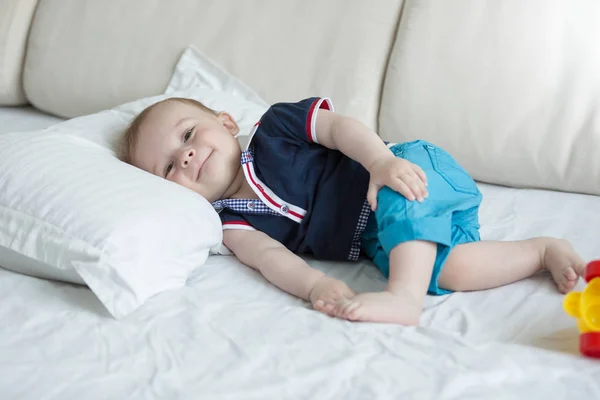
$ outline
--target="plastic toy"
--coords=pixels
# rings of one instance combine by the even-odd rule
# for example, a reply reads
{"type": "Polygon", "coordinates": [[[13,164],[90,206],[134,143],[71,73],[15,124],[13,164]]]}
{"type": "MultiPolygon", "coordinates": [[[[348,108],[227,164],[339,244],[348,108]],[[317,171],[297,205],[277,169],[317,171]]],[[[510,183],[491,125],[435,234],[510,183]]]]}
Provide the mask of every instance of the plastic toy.
{"type": "Polygon", "coordinates": [[[572,292],[567,295],[564,300],[564,308],[568,314],[576,318],[580,334],[580,351],[583,355],[591,357],[600,358],[600,260],[589,263],[585,275],[585,279],[588,283],[587,287],[581,292],[572,292]]]}

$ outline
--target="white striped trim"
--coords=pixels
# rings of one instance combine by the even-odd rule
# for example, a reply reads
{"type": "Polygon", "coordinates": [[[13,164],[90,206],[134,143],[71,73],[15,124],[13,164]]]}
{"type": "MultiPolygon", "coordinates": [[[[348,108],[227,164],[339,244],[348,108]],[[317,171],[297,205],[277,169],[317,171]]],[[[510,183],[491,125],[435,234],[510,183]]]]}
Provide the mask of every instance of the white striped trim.
{"type": "Polygon", "coordinates": [[[223,223],[222,228],[224,230],[244,230],[255,231],[256,229],[249,224],[245,222],[241,221],[230,221],[232,222],[227,222],[223,223]]]}
{"type": "Polygon", "coordinates": [[[333,104],[329,98],[320,98],[311,106],[308,117],[310,121],[308,126],[307,126],[309,130],[308,135],[309,140],[313,142],[319,144],[316,130],[316,121],[319,109],[325,109],[329,110],[333,112],[334,110],[333,104]]]}
{"type": "Polygon", "coordinates": [[[255,124],[250,132],[248,141],[245,150],[248,150],[250,146],[252,140],[257,130],[260,125],[260,121],[255,124]]]}
{"type": "Polygon", "coordinates": [[[250,186],[257,195],[268,207],[282,215],[298,223],[302,222],[303,219],[306,214],[306,210],[286,202],[279,197],[262,182],[256,175],[254,169],[253,162],[248,162],[243,166],[243,169],[246,179],[250,186]],[[287,212],[282,209],[287,206],[287,212]]]}
{"type": "MultiPolygon", "coordinates": [[[[254,168],[253,162],[248,162],[244,165],[242,165],[243,171],[247,182],[260,199],[271,209],[277,212],[281,215],[289,218],[297,223],[301,223],[306,214],[306,210],[292,204],[286,202],[278,196],[263,183],[256,175],[254,168]],[[283,204],[287,207],[288,211],[286,212],[282,211],[283,204]]],[[[260,120],[254,126],[249,136],[250,137],[246,147],[246,151],[250,148],[251,142],[256,132],[260,125],[260,120]]],[[[324,100],[329,100],[327,99],[321,99],[321,103],[324,100]]]]}

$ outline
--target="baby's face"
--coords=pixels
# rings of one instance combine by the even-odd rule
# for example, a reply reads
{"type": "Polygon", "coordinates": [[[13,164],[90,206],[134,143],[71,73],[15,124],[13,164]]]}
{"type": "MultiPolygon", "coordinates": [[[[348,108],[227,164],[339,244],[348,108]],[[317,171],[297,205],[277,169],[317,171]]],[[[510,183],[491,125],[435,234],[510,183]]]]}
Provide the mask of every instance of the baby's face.
{"type": "Polygon", "coordinates": [[[234,136],[240,130],[232,117],[224,112],[217,116],[193,106],[176,101],[169,101],[158,105],[151,111],[140,127],[139,138],[132,157],[133,164],[147,171],[193,190],[211,202],[220,199],[234,180],[240,167],[241,148],[234,136]]]}

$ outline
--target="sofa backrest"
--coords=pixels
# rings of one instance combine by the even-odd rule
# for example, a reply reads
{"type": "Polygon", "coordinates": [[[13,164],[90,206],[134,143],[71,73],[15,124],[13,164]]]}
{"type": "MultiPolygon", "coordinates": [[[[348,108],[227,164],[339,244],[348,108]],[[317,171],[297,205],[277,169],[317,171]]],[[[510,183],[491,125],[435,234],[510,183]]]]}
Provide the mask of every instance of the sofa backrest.
{"type": "Polygon", "coordinates": [[[401,8],[402,0],[378,0],[376,8],[372,3],[359,0],[249,0],[245,1],[195,0],[112,0],[92,1],[70,0],[40,0],[30,34],[24,78],[25,91],[30,102],[42,110],[65,117],[70,117],[90,113],[141,97],[162,93],[184,48],[192,44],[257,91],[268,102],[291,101],[314,95],[331,97],[337,110],[354,115],[375,129],[383,79],[401,8]]]}
{"type": "Polygon", "coordinates": [[[600,22],[600,2],[584,0],[457,0],[453,1],[425,0],[406,0],[384,87],[379,124],[381,136],[388,140],[402,141],[420,138],[435,142],[453,154],[477,180],[515,187],[534,187],[586,193],[600,194],[600,22]]]}
{"type": "Polygon", "coordinates": [[[430,0],[380,0],[376,3],[359,0],[257,0],[235,1],[205,0],[114,0],[92,1],[70,0],[4,0],[0,30],[0,105],[30,102],[40,109],[63,117],[75,117],[162,92],[183,49],[191,43],[257,91],[267,102],[290,101],[313,95],[331,96],[338,111],[358,118],[392,142],[425,138],[449,150],[479,181],[518,187],[533,187],[600,194],[600,23],[600,2],[585,0],[458,0],[450,2],[430,0]],[[26,46],[28,22],[38,2],[26,46]]]}
{"type": "Polygon", "coordinates": [[[37,0],[2,0],[0,3],[0,105],[21,105],[27,103],[22,83],[22,75],[26,49],[27,37],[37,2],[37,0]]]}

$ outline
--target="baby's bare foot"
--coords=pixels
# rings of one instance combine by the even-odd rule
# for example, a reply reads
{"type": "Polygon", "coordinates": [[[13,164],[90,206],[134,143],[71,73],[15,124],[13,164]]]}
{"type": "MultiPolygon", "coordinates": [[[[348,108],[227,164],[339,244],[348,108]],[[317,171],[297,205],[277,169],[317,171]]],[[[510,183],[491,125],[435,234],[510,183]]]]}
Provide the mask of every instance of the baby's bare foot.
{"type": "Polygon", "coordinates": [[[335,308],[335,303],[352,298],[356,293],[343,282],[327,276],[324,276],[317,281],[310,294],[310,300],[315,310],[334,317],[333,311],[335,308]]]}
{"type": "Polygon", "coordinates": [[[585,269],[585,262],[575,251],[573,247],[568,241],[560,239],[548,238],[543,255],[543,264],[545,269],[549,270],[558,288],[561,293],[566,293],[573,289],[578,280],[579,276],[583,276],[585,269]]]}
{"type": "Polygon", "coordinates": [[[368,293],[359,294],[348,300],[343,300],[338,302],[332,313],[337,317],[353,321],[392,323],[408,326],[413,326],[418,325],[422,309],[415,298],[408,292],[403,292],[395,294],[385,291],[384,292],[368,293]]]}

